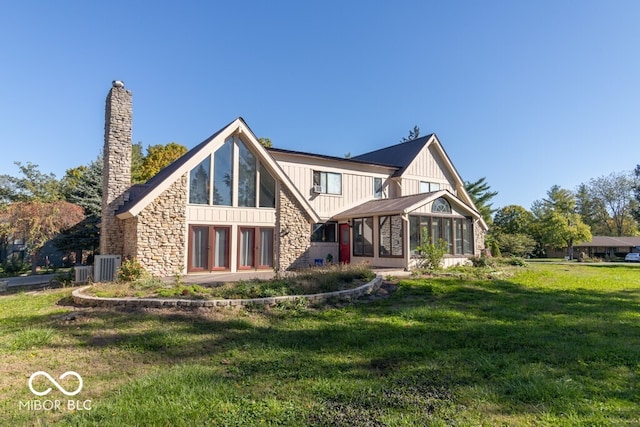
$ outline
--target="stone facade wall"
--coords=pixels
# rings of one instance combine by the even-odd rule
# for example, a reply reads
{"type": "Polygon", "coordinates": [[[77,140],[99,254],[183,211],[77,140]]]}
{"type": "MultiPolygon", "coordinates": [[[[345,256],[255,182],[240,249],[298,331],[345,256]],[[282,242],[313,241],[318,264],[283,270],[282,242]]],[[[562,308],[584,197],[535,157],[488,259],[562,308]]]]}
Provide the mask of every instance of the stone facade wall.
{"type": "Polygon", "coordinates": [[[486,232],[483,229],[481,225],[479,220],[474,220],[473,224],[474,234],[474,241],[475,245],[474,250],[474,256],[480,256],[485,248],[485,236],[486,232]]]}
{"type": "Polygon", "coordinates": [[[100,240],[100,254],[123,254],[124,230],[124,224],[115,217],[115,212],[124,204],[127,191],[131,185],[132,117],[132,97],[131,92],[125,89],[123,84],[115,81],[106,99],[105,116],[105,133],[103,153],[104,166],[103,171],[103,184],[102,217],[100,240]]]}
{"type": "Polygon", "coordinates": [[[278,271],[282,271],[306,267],[310,266],[309,250],[311,243],[311,221],[306,214],[304,210],[289,191],[281,184],[276,211],[276,262],[275,266],[278,271]]]}
{"type": "Polygon", "coordinates": [[[127,241],[124,247],[135,248],[135,257],[131,254],[124,255],[137,258],[146,270],[154,275],[163,277],[185,272],[187,179],[187,174],[184,175],[174,183],[138,214],[133,233],[127,233],[127,241]],[[130,242],[133,238],[136,242],[130,242]]]}

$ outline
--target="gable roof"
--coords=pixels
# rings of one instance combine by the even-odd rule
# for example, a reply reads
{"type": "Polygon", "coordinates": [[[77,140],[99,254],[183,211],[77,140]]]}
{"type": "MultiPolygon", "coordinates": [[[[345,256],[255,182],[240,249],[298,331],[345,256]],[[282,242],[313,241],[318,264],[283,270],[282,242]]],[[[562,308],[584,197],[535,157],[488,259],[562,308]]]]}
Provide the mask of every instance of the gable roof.
{"type": "Polygon", "coordinates": [[[387,199],[379,199],[371,200],[359,205],[346,210],[334,216],[333,219],[338,220],[363,216],[378,215],[388,215],[407,214],[437,199],[442,197],[446,199],[451,203],[467,211],[475,218],[480,218],[480,214],[476,211],[469,208],[465,203],[461,201],[452,193],[448,190],[440,190],[438,191],[410,195],[397,198],[387,199]]]}
{"type": "Polygon", "coordinates": [[[129,191],[129,199],[116,214],[120,219],[124,219],[136,216],[172,184],[182,176],[196,166],[216,149],[230,136],[239,133],[245,136],[244,141],[249,144],[268,170],[289,190],[314,222],[318,222],[320,218],[307,201],[276,162],[259,142],[255,135],[242,118],[239,117],[203,141],[166,167],[144,184],[132,186],[129,191]]]}
{"type": "Polygon", "coordinates": [[[429,141],[434,134],[431,134],[426,136],[373,151],[352,157],[352,160],[367,162],[396,167],[398,169],[393,176],[400,176],[416,157],[422,149],[429,141]]]}

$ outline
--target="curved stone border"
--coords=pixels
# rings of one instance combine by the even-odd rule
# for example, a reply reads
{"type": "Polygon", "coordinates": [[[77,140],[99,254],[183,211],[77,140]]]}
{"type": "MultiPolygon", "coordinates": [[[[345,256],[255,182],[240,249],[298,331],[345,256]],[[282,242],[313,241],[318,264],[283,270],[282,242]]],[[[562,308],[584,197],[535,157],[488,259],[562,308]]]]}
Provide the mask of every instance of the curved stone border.
{"type": "Polygon", "coordinates": [[[73,301],[77,304],[85,306],[98,307],[141,308],[202,308],[235,307],[251,305],[263,305],[272,306],[281,302],[290,301],[306,300],[310,302],[322,302],[334,298],[342,300],[353,300],[376,291],[382,285],[382,276],[378,275],[370,282],[353,289],[307,295],[300,295],[245,299],[188,300],[182,299],[138,298],[113,298],[90,296],[82,292],[91,286],[85,286],[72,292],[73,301]]]}

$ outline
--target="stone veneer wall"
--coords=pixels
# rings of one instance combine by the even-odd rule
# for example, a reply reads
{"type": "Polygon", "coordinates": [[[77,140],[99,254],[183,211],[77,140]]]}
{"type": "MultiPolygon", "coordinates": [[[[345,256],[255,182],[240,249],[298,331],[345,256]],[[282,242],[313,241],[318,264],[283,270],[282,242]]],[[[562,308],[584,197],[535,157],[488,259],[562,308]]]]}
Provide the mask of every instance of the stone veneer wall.
{"type": "Polygon", "coordinates": [[[474,220],[473,224],[474,236],[474,240],[475,244],[474,253],[475,256],[480,256],[485,248],[485,236],[486,232],[482,228],[479,220],[474,220]]]}
{"type": "Polygon", "coordinates": [[[126,90],[121,82],[114,82],[112,87],[106,99],[105,114],[105,133],[103,153],[103,188],[102,213],[100,239],[100,253],[104,255],[123,253],[124,232],[123,223],[115,217],[115,212],[124,204],[127,191],[131,185],[132,117],[132,96],[130,91],[126,90]]]}
{"type": "Polygon", "coordinates": [[[185,272],[186,228],[187,174],[184,174],[135,217],[124,221],[127,232],[126,241],[124,245],[126,249],[125,257],[138,259],[144,268],[153,275],[164,277],[185,272]]]}
{"type": "Polygon", "coordinates": [[[282,185],[280,187],[276,215],[276,270],[281,271],[306,267],[310,266],[309,250],[311,243],[311,222],[304,210],[296,200],[289,190],[282,185]]]}

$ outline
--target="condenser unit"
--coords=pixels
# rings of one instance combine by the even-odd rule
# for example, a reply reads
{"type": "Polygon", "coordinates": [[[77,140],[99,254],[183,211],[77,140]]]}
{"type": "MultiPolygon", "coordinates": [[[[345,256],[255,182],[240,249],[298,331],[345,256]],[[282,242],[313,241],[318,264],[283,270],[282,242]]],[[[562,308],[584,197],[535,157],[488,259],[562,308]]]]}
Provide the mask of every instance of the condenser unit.
{"type": "Polygon", "coordinates": [[[114,281],[116,277],[117,272],[121,264],[121,255],[96,255],[95,257],[94,282],[105,282],[114,281]]]}

